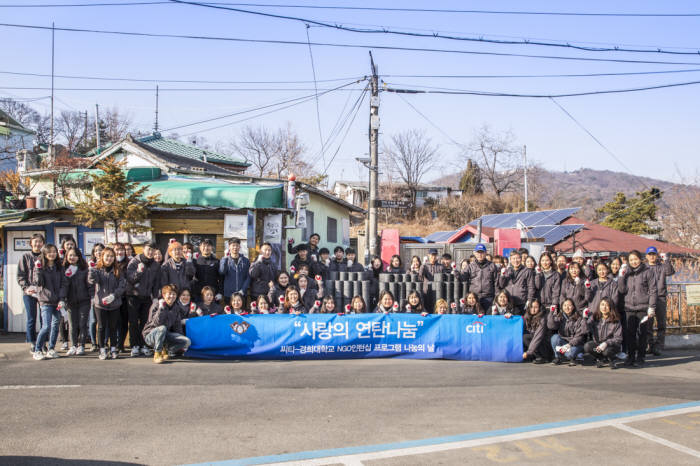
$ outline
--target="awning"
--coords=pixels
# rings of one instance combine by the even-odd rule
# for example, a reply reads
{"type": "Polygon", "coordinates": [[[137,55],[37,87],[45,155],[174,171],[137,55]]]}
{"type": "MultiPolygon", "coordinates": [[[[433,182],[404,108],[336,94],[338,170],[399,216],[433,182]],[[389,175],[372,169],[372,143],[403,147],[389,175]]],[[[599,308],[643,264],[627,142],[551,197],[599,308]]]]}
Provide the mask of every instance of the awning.
{"type": "Polygon", "coordinates": [[[194,181],[179,179],[171,179],[167,180],[139,182],[139,185],[149,187],[145,195],[152,195],[161,194],[158,203],[161,207],[174,205],[187,206],[221,207],[239,209],[284,208],[283,201],[283,185],[236,184],[210,179],[203,181],[194,181]]]}
{"type": "Polygon", "coordinates": [[[36,217],[25,220],[12,221],[1,225],[4,227],[26,227],[28,228],[47,225],[55,223],[64,223],[72,221],[66,218],[54,216],[39,216],[41,217],[36,217]]]}

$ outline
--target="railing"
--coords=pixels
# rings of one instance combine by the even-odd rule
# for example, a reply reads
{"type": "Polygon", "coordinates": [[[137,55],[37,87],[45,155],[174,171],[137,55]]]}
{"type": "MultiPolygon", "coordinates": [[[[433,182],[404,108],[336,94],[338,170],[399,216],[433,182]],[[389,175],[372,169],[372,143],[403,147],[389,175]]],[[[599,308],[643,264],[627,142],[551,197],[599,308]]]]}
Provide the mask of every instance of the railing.
{"type": "Polygon", "coordinates": [[[676,333],[700,332],[700,306],[694,305],[690,306],[687,304],[685,288],[689,283],[675,283],[667,285],[667,330],[671,330],[676,333]]]}

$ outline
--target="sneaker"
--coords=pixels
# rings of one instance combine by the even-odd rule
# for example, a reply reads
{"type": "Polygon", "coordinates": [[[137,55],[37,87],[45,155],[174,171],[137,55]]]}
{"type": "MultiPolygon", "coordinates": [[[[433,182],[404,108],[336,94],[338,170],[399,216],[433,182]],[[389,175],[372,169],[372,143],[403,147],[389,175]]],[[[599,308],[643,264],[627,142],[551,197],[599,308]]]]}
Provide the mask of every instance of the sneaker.
{"type": "Polygon", "coordinates": [[[157,364],[160,364],[164,362],[163,356],[162,355],[162,351],[155,351],[154,353],[153,362],[157,364]]]}
{"type": "Polygon", "coordinates": [[[46,359],[41,351],[35,351],[33,354],[33,359],[39,361],[46,359]]]}
{"type": "Polygon", "coordinates": [[[627,358],[627,354],[625,352],[621,352],[616,355],[616,358],[622,360],[626,360],[627,358]]]}
{"type": "Polygon", "coordinates": [[[118,352],[117,348],[113,347],[112,346],[110,353],[111,351],[111,359],[117,359],[118,357],[118,352]]]}
{"type": "Polygon", "coordinates": [[[94,343],[91,347],[90,352],[97,352],[99,349],[100,348],[96,345],[94,343]]]}
{"type": "Polygon", "coordinates": [[[551,363],[551,364],[556,365],[561,365],[562,363],[562,362],[561,358],[557,357],[555,357],[551,363]]]}
{"type": "Polygon", "coordinates": [[[148,357],[149,355],[150,357],[153,353],[151,349],[147,347],[143,347],[139,350],[141,350],[141,354],[148,357]]]}
{"type": "Polygon", "coordinates": [[[77,351],[77,348],[74,346],[72,346],[68,351],[66,355],[69,356],[71,356],[76,355],[77,351]]]}
{"type": "Polygon", "coordinates": [[[532,362],[535,364],[544,364],[546,362],[543,358],[539,357],[538,357],[532,362]]]}
{"type": "Polygon", "coordinates": [[[137,357],[140,355],[140,351],[139,346],[135,346],[131,348],[131,351],[130,356],[133,357],[137,357]]]}
{"type": "Polygon", "coordinates": [[[58,353],[54,350],[52,349],[47,352],[46,358],[51,359],[55,359],[60,357],[58,353]]]}
{"type": "Polygon", "coordinates": [[[29,345],[29,349],[30,355],[32,355],[33,356],[35,352],[34,344],[30,343],[29,345]]]}
{"type": "Polygon", "coordinates": [[[61,350],[63,351],[67,351],[69,347],[69,346],[68,342],[63,342],[62,347],[61,345],[61,350]]]}
{"type": "Polygon", "coordinates": [[[576,366],[577,364],[577,360],[575,359],[573,359],[569,361],[568,365],[572,367],[576,366]]]}
{"type": "Polygon", "coordinates": [[[106,360],[107,358],[107,353],[106,348],[102,348],[98,351],[100,351],[99,358],[101,360],[106,360]]]}
{"type": "Polygon", "coordinates": [[[602,360],[598,359],[596,361],[596,366],[597,368],[601,368],[605,366],[605,364],[602,360]]]}
{"type": "Polygon", "coordinates": [[[82,345],[77,347],[76,355],[79,356],[81,356],[85,354],[85,351],[83,346],[82,345]]]}

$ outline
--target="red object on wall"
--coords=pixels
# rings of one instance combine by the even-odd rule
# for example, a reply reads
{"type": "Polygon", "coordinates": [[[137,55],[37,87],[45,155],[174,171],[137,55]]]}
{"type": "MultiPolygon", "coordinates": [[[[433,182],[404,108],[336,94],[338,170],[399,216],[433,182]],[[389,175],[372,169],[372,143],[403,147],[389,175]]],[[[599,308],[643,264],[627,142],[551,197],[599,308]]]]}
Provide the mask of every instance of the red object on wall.
{"type": "Polygon", "coordinates": [[[503,255],[503,249],[517,249],[521,247],[521,239],[520,235],[521,233],[519,229],[496,229],[494,233],[495,245],[494,249],[498,255],[503,255]]]}
{"type": "Polygon", "coordinates": [[[381,252],[380,256],[384,266],[389,265],[392,255],[399,255],[400,241],[398,229],[383,229],[381,235],[381,252]]]}

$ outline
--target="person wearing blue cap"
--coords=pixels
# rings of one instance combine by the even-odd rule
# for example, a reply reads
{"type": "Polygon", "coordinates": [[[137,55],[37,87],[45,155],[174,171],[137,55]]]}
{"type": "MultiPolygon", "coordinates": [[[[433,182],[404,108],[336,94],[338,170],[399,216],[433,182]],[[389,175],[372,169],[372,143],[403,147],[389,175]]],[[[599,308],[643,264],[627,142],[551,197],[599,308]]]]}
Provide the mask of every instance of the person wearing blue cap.
{"type": "Polygon", "coordinates": [[[477,295],[480,304],[483,309],[490,309],[494,299],[496,290],[496,285],[498,278],[499,270],[497,266],[486,258],[487,248],[483,243],[478,243],[474,249],[474,255],[476,260],[470,263],[465,273],[462,274],[464,280],[468,285],[468,291],[477,295]]]}
{"type": "Polygon", "coordinates": [[[670,260],[666,260],[665,253],[659,254],[656,247],[651,246],[646,249],[646,260],[649,268],[655,276],[657,284],[657,299],[655,313],[657,331],[655,337],[653,333],[653,325],[648,326],[649,351],[657,356],[661,355],[660,350],[664,348],[665,341],[667,310],[667,294],[666,281],[667,277],[672,275],[676,272],[670,260]]]}

